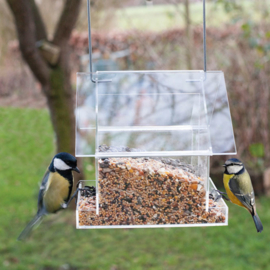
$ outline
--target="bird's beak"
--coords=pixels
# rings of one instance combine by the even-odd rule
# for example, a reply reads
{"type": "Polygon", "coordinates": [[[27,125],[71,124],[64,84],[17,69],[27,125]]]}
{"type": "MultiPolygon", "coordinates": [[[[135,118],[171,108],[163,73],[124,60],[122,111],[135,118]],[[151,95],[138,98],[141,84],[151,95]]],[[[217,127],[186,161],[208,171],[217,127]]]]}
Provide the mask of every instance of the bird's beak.
{"type": "Polygon", "coordinates": [[[80,173],[80,169],[79,171],[78,167],[71,169],[75,171],[79,173],[80,173]]]}
{"type": "Polygon", "coordinates": [[[224,165],[221,166],[226,167],[225,163],[224,165]]]}

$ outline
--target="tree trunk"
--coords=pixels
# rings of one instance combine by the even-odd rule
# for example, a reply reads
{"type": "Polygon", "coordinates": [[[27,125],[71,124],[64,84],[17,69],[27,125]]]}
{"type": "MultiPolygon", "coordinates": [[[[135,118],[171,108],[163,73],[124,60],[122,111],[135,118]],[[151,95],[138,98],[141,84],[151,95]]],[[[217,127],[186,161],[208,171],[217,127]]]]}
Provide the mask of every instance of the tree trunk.
{"type": "MultiPolygon", "coordinates": [[[[72,31],[78,17],[81,0],[65,0],[65,4],[57,25],[53,39],[51,43],[59,48],[60,54],[58,62],[53,66],[49,63],[42,56],[36,45],[38,41],[44,40],[48,41],[45,25],[34,0],[6,0],[14,16],[17,30],[20,47],[23,57],[29,66],[37,80],[41,83],[44,95],[46,96],[52,123],[56,137],[56,144],[57,152],[68,152],[75,155],[75,128],[74,105],[74,95],[72,88],[70,74],[70,55],[68,42],[72,31]]],[[[78,165],[82,173],[82,162],[78,159],[78,165]]],[[[75,180],[79,180],[79,175],[74,173],[75,180]]],[[[81,172],[80,179],[84,178],[81,172]]]]}
{"type": "Polygon", "coordinates": [[[68,78],[66,78],[65,73],[62,67],[58,66],[51,70],[50,75],[50,86],[49,93],[47,96],[47,101],[51,116],[51,119],[55,133],[56,137],[57,148],[57,152],[68,152],[74,155],[75,151],[75,126],[74,107],[74,103],[71,86],[68,78]],[[61,89],[61,91],[58,90],[61,89]]]}
{"type": "Polygon", "coordinates": [[[58,47],[60,51],[59,62],[52,67],[42,56],[35,43],[41,40],[48,40],[44,22],[41,17],[37,6],[34,0],[7,0],[15,19],[20,47],[23,57],[31,69],[37,80],[41,83],[44,95],[46,96],[52,123],[56,136],[57,152],[64,151],[75,155],[75,128],[74,105],[73,94],[70,75],[70,63],[68,41],[78,16],[81,0],[66,0],[63,10],[56,28],[52,43],[58,47]]]}

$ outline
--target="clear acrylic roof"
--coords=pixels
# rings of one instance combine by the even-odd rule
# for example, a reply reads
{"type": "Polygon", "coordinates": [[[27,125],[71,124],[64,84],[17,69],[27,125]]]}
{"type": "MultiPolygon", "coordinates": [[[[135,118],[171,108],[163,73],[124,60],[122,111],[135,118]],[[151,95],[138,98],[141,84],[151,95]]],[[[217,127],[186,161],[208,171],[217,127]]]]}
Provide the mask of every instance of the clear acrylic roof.
{"type": "Polygon", "coordinates": [[[224,76],[221,71],[160,71],[116,71],[112,72],[77,73],[76,141],[76,156],[170,156],[235,154],[236,150],[224,76]]]}

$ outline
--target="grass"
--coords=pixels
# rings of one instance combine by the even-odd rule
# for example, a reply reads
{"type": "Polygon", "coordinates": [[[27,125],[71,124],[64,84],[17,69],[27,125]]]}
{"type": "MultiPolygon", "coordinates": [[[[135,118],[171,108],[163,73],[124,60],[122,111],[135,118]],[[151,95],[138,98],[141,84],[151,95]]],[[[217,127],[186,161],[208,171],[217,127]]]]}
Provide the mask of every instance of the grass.
{"type": "Polygon", "coordinates": [[[25,225],[35,213],[36,207],[37,184],[50,160],[54,152],[53,143],[54,138],[47,110],[42,110],[7,108],[0,108],[0,114],[1,124],[0,129],[1,157],[0,192],[1,201],[0,216],[0,269],[41,269],[45,270],[64,269],[106,269],[110,270],[133,269],[169,269],[193,269],[254,270],[269,269],[270,262],[269,251],[270,234],[268,232],[268,227],[270,223],[270,199],[263,197],[257,199],[258,211],[264,226],[264,230],[262,234],[257,233],[250,215],[239,207],[229,204],[230,210],[229,226],[223,227],[195,228],[151,229],[109,230],[75,230],[74,221],[75,214],[71,211],[63,211],[56,215],[48,216],[26,242],[19,242],[15,240],[25,225]]]}

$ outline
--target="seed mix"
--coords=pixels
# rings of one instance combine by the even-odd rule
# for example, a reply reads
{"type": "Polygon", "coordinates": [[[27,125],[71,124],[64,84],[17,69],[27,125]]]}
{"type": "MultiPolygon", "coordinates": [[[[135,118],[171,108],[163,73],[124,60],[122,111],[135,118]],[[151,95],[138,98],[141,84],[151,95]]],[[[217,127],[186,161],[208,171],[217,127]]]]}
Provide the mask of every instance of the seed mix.
{"type": "Polygon", "coordinates": [[[153,225],[176,224],[217,223],[225,223],[225,214],[217,208],[218,203],[209,198],[209,211],[205,210],[206,200],[205,202],[206,193],[203,180],[199,177],[195,175],[194,171],[190,166],[173,159],[147,158],[135,158],[125,157],[117,158],[113,158],[98,159],[99,169],[98,189],[99,199],[99,215],[96,215],[96,196],[81,196],[78,207],[79,215],[79,225],[93,226],[124,225],[153,225]]]}

